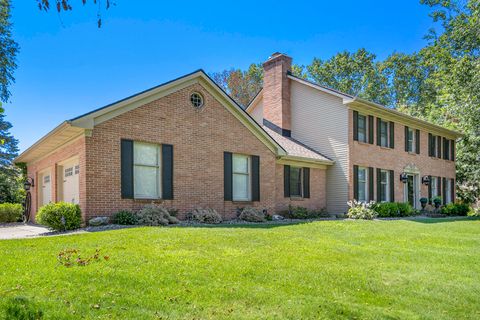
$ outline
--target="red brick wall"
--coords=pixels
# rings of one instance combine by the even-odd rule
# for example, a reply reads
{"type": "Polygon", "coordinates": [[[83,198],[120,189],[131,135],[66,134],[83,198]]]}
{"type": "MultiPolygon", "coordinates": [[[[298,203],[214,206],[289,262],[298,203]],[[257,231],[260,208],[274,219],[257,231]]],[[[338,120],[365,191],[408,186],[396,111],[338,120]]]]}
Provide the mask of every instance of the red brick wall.
{"type": "MultiPolygon", "coordinates": [[[[375,135],[374,144],[369,144],[356,141],[353,140],[353,111],[349,109],[349,199],[353,199],[353,165],[378,168],[390,170],[394,170],[395,201],[400,202],[404,200],[404,185],[398,178],[408,164],[414,164],[420,171],[420,177],[428,175],[444,177],[450,179],[455,178],[455,162],[428,156],[428,131],[418,128],[413,129],[420,129],[420,154],[411,153],[405,152],[404,141],[404,134],[405,126],[399,123],[395,122],[395,149],[381,147],[376,145],[376,119],[375,122],[375,135]]],[[[420,197],[428,197],[428,186],[421,184],[420,197]]],[[[374,184],[374,195],[376,195],[376,182],[374,184]]]]}
{"type": "Polygon", "coordinates": [[[59,201],[60,197],[57,190],[62,178],[61,175],[57,180],[58,163],[73,157],[78,157],[80,169],[79,178],[79,193],[80,201],[79,205],[84,213],[86,209],[86,199],[85,194],[86,190],[85,157],[85,137],[82,136],[62,147],[45,157],[32,163],[27,163],[27,168],[28,176],[35,178],[35,186],[31,188],[32,202],[32,206],[31,210],[33,220],[39,207],[38,193],[41,192],[39,188],[40,186],[39,173],[47,169],[50,169],[51,177],[51,198],[53,202],[59,201]]]}
{"type": "Polygon", "coordinates": [[[318,169],[310,168],[310,198],[296,198],[284,197],[284,171],[283,165],[277,164],[276,169],[277,173],[276,178],[276,183],[277,187],[276,192],[276,211],[279,212],[288,209],[289,205],[305,207],[309,209],[321,209],[326,208],[326,170],[322,169],[318,169]]]}
{"type": "Polygon", "coordinates": [[[137,210],[151,201],[127,199],[121,199],[120,160],[120,142],[122,138],[152,143],[174,145],[174,200],[157,201],[168,207],[174,207],[183,214],[197,207],[206,207],[213,208],[228,218],[234,217],[236,207],[252,206],[268,209],[271,213],[275,204],[275,155],[221,104],[200,85],[196,84],[116,117],[96,126],[91,137],[86,137],[87,153],[87,216],[109,215],[121,209],[137,210]],[[224,151],[260,156],[260,169],[261,201],[252,203],[224,201],[224,187],[223,180],[224,170],[223,155],[224,151]],[[201,92],[205,100],[205,107],[200,110],[194,109],[188,99],[193,91],[201,92]]]}

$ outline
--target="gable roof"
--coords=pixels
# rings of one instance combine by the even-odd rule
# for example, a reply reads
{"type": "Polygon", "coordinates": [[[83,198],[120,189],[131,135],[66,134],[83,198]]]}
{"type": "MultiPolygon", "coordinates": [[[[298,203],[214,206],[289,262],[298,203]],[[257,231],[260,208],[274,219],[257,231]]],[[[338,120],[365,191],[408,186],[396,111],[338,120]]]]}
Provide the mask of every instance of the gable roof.
{"type": "Polygon", "coordinates": [[[54,151],[59,147],[83,135],[89,135],[94,126],[129,111],[181,89],[189,86],[195,83],[199,83],[218,100],[261,141],[273,152],[278,156],[283,156],[288,153],[239,105],[212,80],[204,71],[200,69],[186,75],[167,82],[94,110],[64,122],[43,137],[22,153],[14,160],[16,163],[23,162],[31,162],[45,156],[54,151]]]}

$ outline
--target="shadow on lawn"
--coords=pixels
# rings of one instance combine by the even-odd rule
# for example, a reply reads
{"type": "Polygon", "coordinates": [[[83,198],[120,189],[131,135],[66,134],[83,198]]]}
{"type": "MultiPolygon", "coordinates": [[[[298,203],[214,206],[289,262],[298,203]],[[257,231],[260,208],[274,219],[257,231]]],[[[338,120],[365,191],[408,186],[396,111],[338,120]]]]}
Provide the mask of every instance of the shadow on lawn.
{"type": "Polygon", "coordinates": [[[427,224],[442,223],[454,222],[459,221],[473,221],[480,220],[480,217],[449,217],[439,218],[421,217],[420,217],[412,219],[407,219],[413,222],[423,223],[427,224]]]}
{"type": "Polygon", "coordinates": [[[298,221],[278,222],[256,223],[231,223],[209,224],[189,224],[171,225],[170,227],[174,227],[186,228],[184,227],[193,228],[245,228],[264,229],[268,229],[296,225],[307,224],[312,222],[325,221],[331,221],[330,220],[323,220],[310,220],[298,221]]]}

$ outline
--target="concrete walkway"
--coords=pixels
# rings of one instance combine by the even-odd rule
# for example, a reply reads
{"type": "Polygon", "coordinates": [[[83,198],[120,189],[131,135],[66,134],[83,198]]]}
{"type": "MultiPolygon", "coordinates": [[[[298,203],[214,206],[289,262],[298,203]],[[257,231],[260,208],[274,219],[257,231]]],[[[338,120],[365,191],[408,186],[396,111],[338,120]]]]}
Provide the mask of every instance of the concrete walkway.
{"type": "Polygon", "coordinates": [[[15,223],[17,224],[10,224],[0,225],[0,240],[9,239],[15,239],[33,237],[37,236],[50,231],[47,228],[42,226],[31,224],[15,223]]]}

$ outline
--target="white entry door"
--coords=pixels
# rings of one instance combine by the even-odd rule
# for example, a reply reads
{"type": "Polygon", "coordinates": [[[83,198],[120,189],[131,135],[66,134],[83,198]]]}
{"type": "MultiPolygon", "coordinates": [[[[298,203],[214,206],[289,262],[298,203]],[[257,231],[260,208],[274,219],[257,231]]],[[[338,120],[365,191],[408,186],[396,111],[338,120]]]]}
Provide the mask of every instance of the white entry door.
{"type": "Polygon", "coordinates": [[[41,186],[41,196],[42,194],[41,201],[41,206],[45,205],[51,202],[51,177],[50,173],[45,173],[42,175],[41,186]]]}
{"type": "Polygon", "coordinates": [[[73,163],[67,164],[63,166],[63,201],[78,204],[79,202],[79,166],[77,162],[73,163]]]}

